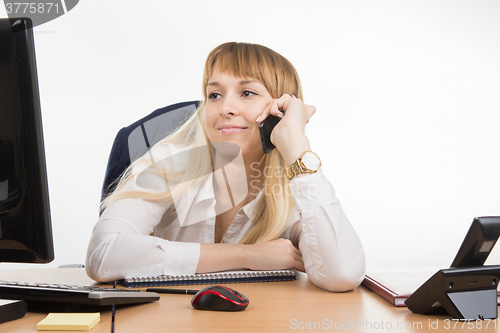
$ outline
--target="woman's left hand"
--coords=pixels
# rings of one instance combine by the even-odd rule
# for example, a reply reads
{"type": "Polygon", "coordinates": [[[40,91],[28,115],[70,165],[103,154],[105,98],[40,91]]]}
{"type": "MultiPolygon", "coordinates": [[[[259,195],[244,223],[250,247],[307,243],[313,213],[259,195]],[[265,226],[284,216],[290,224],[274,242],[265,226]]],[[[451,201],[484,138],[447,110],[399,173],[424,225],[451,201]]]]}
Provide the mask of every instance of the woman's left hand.
{"type": "Polygon", "coordinates": [[[275,127],[271,134],[271,141],[277,148],[285,160],[286,165],[291,165],[305,150],[311,150],[308,138],[306,136],[304,130],[306,124],[316,111],[314,106],[303,103],[303,101],[293,96],[286,94],[275,100],[260,114],[257,122],[260,123],[271,114],[283,118],[275,127]]]}

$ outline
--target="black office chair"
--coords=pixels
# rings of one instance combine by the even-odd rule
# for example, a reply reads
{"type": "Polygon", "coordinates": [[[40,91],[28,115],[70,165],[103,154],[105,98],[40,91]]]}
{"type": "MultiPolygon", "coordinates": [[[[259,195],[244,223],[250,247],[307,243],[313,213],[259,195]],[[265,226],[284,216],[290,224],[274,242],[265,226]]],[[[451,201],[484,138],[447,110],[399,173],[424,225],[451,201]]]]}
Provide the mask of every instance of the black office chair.
{"type": "Polygon", "coordinates": [[[101,201],[106,194],[113,190],[115,186],[114,182],[118,179],[130,164],[138,158],[144,155],[151,147],[169,134],[190,117],[196,110],[200,102],[198,101],[189,101],[175,104],[158,109],[145,117],[122,129],[117,133],[109,157],[101,194],[101,201]]]}

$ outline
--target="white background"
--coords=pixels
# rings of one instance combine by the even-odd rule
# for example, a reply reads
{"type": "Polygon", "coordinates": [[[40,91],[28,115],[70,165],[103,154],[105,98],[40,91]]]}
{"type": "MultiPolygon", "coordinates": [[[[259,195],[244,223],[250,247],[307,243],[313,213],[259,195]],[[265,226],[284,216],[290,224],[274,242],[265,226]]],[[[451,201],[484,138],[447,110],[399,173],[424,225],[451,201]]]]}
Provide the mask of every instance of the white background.
{"type": "MultiPolygon", "coordinates": [[[[242,41],[263,44],[284,55],[295,65],[302,79],[306,103],[315,105],[318,111],[307,126],[313,149],[322,157],[325,172],[334,186],[347,214],[363,242],[369,267],[392,266],[449,266],[474,216],[500,215],[500,1],[399,1],[164,1],[84,0],[64,16],[35,28],[35,36],[56,257],[50,267],[84,262],[87,244],[97,218],[100,193],[109,151],[117,131],[158,108],[177,102],[200,99],[202,71],[206,56],[215,46],[228,41],[242,41]]],[[[497,246],[487,263],[500,264],[500,250],[497,246]]],[[[0,264],[0,268],[20,268],[19,264],[0,264]]],[[[6,17],[3,7],[0,16],[6,17]]]]}

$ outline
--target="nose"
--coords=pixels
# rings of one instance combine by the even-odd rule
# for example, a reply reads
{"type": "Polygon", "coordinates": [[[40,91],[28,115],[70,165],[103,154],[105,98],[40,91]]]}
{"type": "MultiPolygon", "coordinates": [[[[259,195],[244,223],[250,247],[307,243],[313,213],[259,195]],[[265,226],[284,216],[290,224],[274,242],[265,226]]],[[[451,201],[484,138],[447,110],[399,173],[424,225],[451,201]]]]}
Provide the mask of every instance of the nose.
{"type": "Polygon", "coordinates": [[[232,98],[230,96],[226,96],[223,101],[220,107],[219,112],[222,117],[232,117],[237,115],[238,114],[238,110],[236,101],[232,98]]]}

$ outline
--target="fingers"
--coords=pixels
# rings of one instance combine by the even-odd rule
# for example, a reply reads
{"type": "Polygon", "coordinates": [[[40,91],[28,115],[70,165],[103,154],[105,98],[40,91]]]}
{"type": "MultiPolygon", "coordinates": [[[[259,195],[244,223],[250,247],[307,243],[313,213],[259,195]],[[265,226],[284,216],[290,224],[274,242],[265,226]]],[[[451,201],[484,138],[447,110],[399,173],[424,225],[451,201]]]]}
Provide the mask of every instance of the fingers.
{"type": "Polygon", "coordinates": [[[293,99],[298,101],[298,99],[296,97],[294,98],[286,93],[279,98],[275,100],[276,102],[276,107],[280,110],[282,110],[287,111],[290,105],[290,103],[292,100],[293,99]]]}
{"type": "Polygon", "coordinates": [[[299,99],[294,95],[291,96],[287,94],[285,94],[275,101],[276,102],[278,109],[283,111],[288,112],[293,115],[292,117],[296,119],[300,122],[304,124],[309,122],[309,119],[313,116],[317,109],[314,106],[303,103],[303,101],[299,99]]]}
{"type": "Polygon", "coordinates": [[[299,253],[300,254],[296,255],[294,265],[295,263],[294,267],[291,268],[296,269],[303,272],[305,271],[305,268],[301,253],[297,250],[299,253]]]}
{"type": "Polygon", "coordinates": [[[304,103],[294,95],[291,96],[287,94],[285,94],[279,98],[272,101],[261,113],[256,120],[256,123],[260,123],[266,119],[269,115],[273,115],[281,118],[284,116],[284,112],[287,112],[289,109],[294,107],[296,109],[291,113],[302,113],[302,118],[304,123],[308,123],[310,118],[313,116],[316,111],[316,107],[304,103]]]}
{"type": "Polygon", "coordinates": [[[301,262],[297,262],[297,264],[295,268],[293,269],[295,269],[302,272],[306,272],[305,269],[305,267],[303,261],[299,261],[301,262]]]}
{"type": "Polygon", "coordinates": [[[301,251],[292,245],[293,249],[295,255],[301,258],[302,256],[301,251]]]}
{"type": "Polygon", "coordinates": [[[291,250],[291,257],[293,260],[291,263],[290,268],[292,269],[296,269],[300,271],[305,272],[305,269],[302,257],[301,251],[295,247],[289,239],[282,239],[291,250]]]}
{"type": "MultiPolygon", "coordinates": [[[[293,96],[291,97],[296,99],[297,97],[295,95],[291,95],[293,96]]],[[[306,124],[309,123],[309,117],[306,121],[306,124]]]]}
{"type": "Polygon", "coordinates": [[[295,269],[304,272],[305,272],[305,268],[304,264],[300,250],[299,250],[294,247],[293,246],[294,252],[294,259],[293,266],[290,268],[295,269]]]}
{"type": "Polygon", "coordinates": [[[283,116],[283,112],[281,112],[276,101],[277,100],[273,100],[263,111],[258,117],[256,120],[256,123],[260,123],[263,121],[271,114],[278,117],[282,118],[283,116]]]}
{"type": "Polygon", "coordinates": [[[266,270],[289,269],[296,269],[300,271],[305,271],[304,265],[301,252],[293,246],[292,242],[288,239],[279,239],[269,242],[251,245],[252,253],[251,265],[248,268],[255,270],[266,270]]]}

